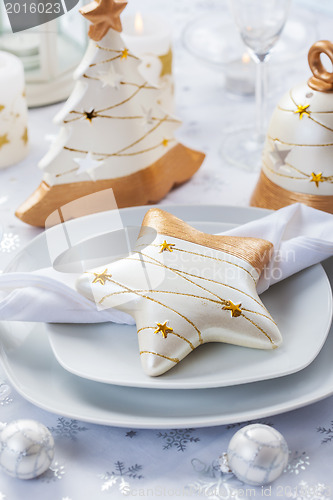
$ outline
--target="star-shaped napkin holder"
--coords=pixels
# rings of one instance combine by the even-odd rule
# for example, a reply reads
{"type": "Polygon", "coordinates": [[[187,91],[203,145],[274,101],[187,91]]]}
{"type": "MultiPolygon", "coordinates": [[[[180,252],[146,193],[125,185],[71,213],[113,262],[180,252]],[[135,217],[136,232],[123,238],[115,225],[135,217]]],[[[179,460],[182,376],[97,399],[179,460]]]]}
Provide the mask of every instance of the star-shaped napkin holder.
{"type": "Polygon", "coordinates": [[[169,370],[201,344],[209,342],[221,342],[261,349],[275,349],[281,344],[282,338],[277,326],[257,294],[256,285],[264,266],[268,263],[273,246],[266,240],[244,237],[216,236],[200,232],[174,216],[159,209],[150,209],[145,216],[134,253],[107,266],[89,271],[80,277],[77,284],[78,290],[101,307],[119,309],[134,317],[137,325],[139,348],[143,369],[149,376],[158,376],[169,370]]]}

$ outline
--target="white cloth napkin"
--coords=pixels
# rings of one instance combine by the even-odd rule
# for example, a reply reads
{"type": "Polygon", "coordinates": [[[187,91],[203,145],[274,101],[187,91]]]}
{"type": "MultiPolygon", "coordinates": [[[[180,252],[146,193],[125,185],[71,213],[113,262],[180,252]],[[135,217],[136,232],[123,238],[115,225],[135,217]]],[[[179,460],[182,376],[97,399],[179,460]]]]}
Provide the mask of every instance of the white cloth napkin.
{"type": "MultiPolygon", "coordinates": [[[[122,323],[134,324],[133,320],[129,315],[113,309],[103,310],[98,310],[95,304],[78,293],[75,288],[75,281],[79,275],[60,273],[51,267],[28,273],[21,272],[0,274],[0,320],[52,322],[89,323],[110,321],[122,323]]],[[[261,293],[274,284],[305,268],[317,263],[333,255],[333,215],[299,204],[293,204],[262,218],[238,227],[223,234],[238,236],[246,236],[257,237],[269,240],[274,244],[274,253],[267,268],[263,271],[258,284],[258,292],[261,293]]]]}

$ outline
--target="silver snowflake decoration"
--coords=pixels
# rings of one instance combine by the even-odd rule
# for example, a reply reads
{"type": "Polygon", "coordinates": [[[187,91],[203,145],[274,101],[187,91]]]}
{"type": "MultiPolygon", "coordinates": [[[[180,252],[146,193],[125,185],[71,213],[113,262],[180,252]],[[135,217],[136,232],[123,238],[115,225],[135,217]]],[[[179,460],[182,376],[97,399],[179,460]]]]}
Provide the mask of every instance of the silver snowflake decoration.
{"type": "Polygon", "coordinates": [[[20,245],[20,240],[19,235],[12,233],[4,233],[2,239],[0,243],[0,252],[7,253],[9,253],[16,250],[20,245]]]}
{"type": "Polygon", "coordinates": [[[189,429],[173,429],[169,431],[164,432],[160,432],[156,435],[160,438],[164,439],[166,444],[163,447],[164,451],[171,448],[174,447],[179,451],[185,451],[188,443],[196,442],[200,441],[200,438],[191,436],[196,429],[192,429],[188,428],[189,429]]]}
{"type": "Polygon", "coordinates": [[[326,444],[332,441],[333,439],[333,421],[331,421],[331,426],[327,428],[325,427],[321,427],[321,426],[317,428],[317,431],[325,436],[322,440],[322,444],[326,444]]]}
{"type": "Polygon", "coordinates": [[[69,440],[75,441],[77,438],[77,434],[88,430],[88,427],[80,426],[77,420],[69,419],[63,418],[65,417],[61,417],[57,419],[58,422],[56,427],[49,428],[50,432],[55,436],[62,438],[71,439],[69,440]]]}
{"type": "Polygon", "coordinates": [[[114,488],[114,487],[118,489],[122,495],[129,495],[131,490],[131,485],[128,479],[142,479],[143,477],[141,473],[142,466],[137,464],[127,467],[124,462],[118,461],[114,463],[114,470],[111,472],[107,472],[99,477],[104,481],[101,487],[101,491],[108,491],[114,488]]]}

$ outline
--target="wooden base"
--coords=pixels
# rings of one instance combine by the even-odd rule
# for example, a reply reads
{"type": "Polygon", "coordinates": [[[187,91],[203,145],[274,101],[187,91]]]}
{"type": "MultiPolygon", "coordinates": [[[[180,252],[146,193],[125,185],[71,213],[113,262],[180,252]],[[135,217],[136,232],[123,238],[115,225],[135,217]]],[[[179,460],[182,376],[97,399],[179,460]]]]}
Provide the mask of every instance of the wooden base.
{"type": "Polygon", "coordinates": [[[273,249],[273,244],[266,240],[257,238],[247,237],[215,235],[204,233],[194,228],[180,219],[169,213],[158,208],[150,208],[143,219],[141,231],[139,237],[145,233],[146,228],[153,228],[157,233],[187,241],[200,245],[218,250],[237,257],[246,261],[254,267],[260,276],[264,267],[270,260],[273,249]]]}
{"type": "Polygon", "coordinates": [[[283,188],[274,183],[261,171],[260,177],[251,198],[250,205],[258,207],[276,210],[288,205],[298,202],[329,213],[333,213],[333,196],[321,195],[310,195],[302,193],[290,191],[283,188]]]}
{"type": "MultiPolygon", "coordinates": [[[[43,181],[37,189],[18,209],[15,215],[20,219],[30,225],[44,227],[46,219],[60,208],[73,201],[85,196],[111,188],[114,194],[118,208],[143,205],[155,203],[162,199],[172,188],[187,181],[200,167],[205,157],[203,153],[189,149],[181,144],[177,144],[155,163],[144,169],[127,176],[104,180],[79,182],[50,186],[43,181]]],[[[65,210],[66,214],[65,221],[87,214],[87,200],[86,203],[69,205],[65,210]]],[[[107,210],[111,204],[108,198],[102,195],[97,197],[92,197],[93,206],[88,207],[90,214],[107,210]]],[[[59,216],[54,218],[55,223],[60,222],[59,216]]]]}

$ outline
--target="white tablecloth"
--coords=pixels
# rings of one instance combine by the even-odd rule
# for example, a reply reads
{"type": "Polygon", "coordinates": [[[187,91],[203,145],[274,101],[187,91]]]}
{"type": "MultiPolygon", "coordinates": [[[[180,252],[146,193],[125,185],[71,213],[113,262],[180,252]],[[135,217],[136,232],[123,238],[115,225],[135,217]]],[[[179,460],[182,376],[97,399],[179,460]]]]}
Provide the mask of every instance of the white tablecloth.
{"type": "MultiPolygon", "coordinates": [[[[253,489],[239,482],[231,475],[220,472],[217,465],[218,456],[225,450],[232,434],[245,423],[210,428],[171,430],[147,430],[106,427],[81,422],[43,411],[25,400],[16,393],[0,366],[0,421],[5,423],[18,418],[32,418],[42,422],[52,431],[56,445],[55,459],[50,470],[38,479],[24,482],[0,474],[0,500],[45,500],[92,500],[129,497],[154,498],[190,498],[225,499],[254,497],[312,499],[332,499],[333,397],[293,412],[267,418],[263,422],[273,426],[284,434],[291,449],[289,464],[282,477],[269,487],[253,489]]],[[[169,0],[163,3],[152,0],[141,0],[140,7],[141,12],[156,11],[168,17],[174,26],[174,69],[177,115],[183,119],[183,126],[177,133],[179,139],[186,144],[205,151],[207,158],[202,168],[189,183],[171,192],[162,203],[211,203],[247,206],[258,175],[229,167],[221,159],[219,152],[225,130],[241,121],[252,120],[254,112],[254,98],[242,98],[226,94],[223,87],[223,72],[197,60],[185,50],[181,36],[184,27],[189,20],[214,10],[222,16],[219,0],[169,0]]],[[[0,247],[0,271],[27,242],[41,231],[25,225],[15,218],[14,211],[38,185],[41,175],[36,164],[49,147],[44,135],[57,133],[58,129],[51,121],[60,105],[30,110],[29,127],[31,151],[26,160],[20,164],[0,172],[0,221],[4,234],[0,247]]],[[[270,109],[276,104],[283,92],[298,82],[309,78],[305,51],[303,56],[285,65],[272,65],[271,76],[270,109]]],[[[314,10],[310,14],[318,34],[317,39],[330,38],[333,19],[333,12],[328,2],[320,2],[323,12],[314,10]]],[[[305,4],[300,1],[293,6],[294,15],[305,4]]],[[[134,11],[139,7],[132,1],[126,12],[134,11]]],[[[316,5],[308,0],[306,6],[316,5]]]]}

